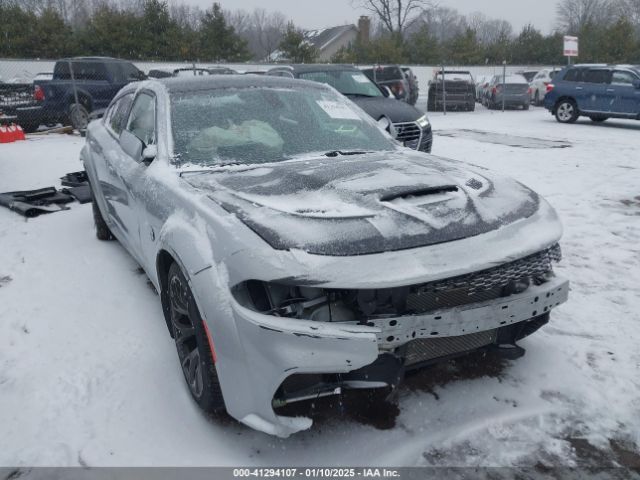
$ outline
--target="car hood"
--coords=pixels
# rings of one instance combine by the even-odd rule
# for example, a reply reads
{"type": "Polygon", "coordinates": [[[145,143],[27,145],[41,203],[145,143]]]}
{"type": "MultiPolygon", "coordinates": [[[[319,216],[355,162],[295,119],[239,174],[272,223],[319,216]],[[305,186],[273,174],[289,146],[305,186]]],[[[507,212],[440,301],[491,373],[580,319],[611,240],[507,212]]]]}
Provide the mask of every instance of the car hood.
{"type": "Polygon", "coordinates": [[[346,96],[355,103],[374,119],[377,120],[385,116],[393,123],[413,122],[423,115],[418,109],[406,103],[396,99],[381,97],[372,97],[346,96]]]}
{"type": "Polygon", "coordinates": [[[203,173],[183,176],[188,182],[238,218],[275,249],[298,249],[314,254],[340,256],[370,254],[425,246],[480,235],[530,216],[538,209],[540,200],[536,193],[514,180],[493,174],[481,168],[404,149],[352,157],[341,157],[290,161],[274,164],[224,168],[203,173]]]}

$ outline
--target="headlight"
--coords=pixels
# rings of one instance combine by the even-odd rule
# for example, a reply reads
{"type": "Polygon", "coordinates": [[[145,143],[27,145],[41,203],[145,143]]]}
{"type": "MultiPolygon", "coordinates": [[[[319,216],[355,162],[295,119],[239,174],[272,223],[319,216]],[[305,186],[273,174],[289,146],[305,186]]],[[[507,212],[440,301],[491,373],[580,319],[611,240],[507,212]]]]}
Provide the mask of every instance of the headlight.
{"type": "Polygon", "coordinates": [[[416,120],[416,122],[420,127],[424,129],[430,125],[430,123],[426,115],[423,115],[423,116],[416,120]]]}

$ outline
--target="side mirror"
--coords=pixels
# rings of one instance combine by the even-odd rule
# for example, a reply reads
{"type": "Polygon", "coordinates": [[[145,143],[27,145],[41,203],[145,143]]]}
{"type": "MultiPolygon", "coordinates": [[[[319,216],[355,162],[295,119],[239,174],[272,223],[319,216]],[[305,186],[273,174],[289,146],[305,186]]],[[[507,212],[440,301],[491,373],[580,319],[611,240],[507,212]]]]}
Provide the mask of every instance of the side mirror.
{"type": "Polygon", "coordinates": [[[124,129],[120,135],[119,141],[121,147],[127,155],[131,157],[134,161],[138,162],[141,160],[144,147],[144,145],[142,141],[130,132],[124,129]]]}
{"type": "Polygon", "coordinates": [[[385,86],[381,86],[380,89],[381,89],[384,96],[388,98],[392,98],[394,99],[396,98],[392,91],[389,87],[385,86]]]}

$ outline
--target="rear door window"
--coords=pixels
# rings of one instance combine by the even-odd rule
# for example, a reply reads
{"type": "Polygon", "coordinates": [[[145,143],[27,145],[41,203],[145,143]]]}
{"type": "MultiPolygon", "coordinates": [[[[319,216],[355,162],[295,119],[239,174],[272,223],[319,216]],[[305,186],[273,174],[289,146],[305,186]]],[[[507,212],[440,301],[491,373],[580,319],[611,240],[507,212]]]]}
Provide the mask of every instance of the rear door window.
{"type": "Polygon", "coordinates": [[[108,79],[105,64],[100,62],[72,62],[71,66],[73,70],[73,75],[76,80],[83,80],[104,81],[108,79]]]}
{"type": "Polygon", "coordinates": [[[578,82],[582,81],[582,72],[580,69],[574,68],[575,69],[570,69],[565,75],[563,79],[564,81],[573,82],[578,82]]]}
{"type": "Polygon", "coordinates": [[[600,84],[606,84],[610,83],[611,75],[611,71],[606,69],[593,69],[585,72],[583,81],[587,83],[600,84]]]}

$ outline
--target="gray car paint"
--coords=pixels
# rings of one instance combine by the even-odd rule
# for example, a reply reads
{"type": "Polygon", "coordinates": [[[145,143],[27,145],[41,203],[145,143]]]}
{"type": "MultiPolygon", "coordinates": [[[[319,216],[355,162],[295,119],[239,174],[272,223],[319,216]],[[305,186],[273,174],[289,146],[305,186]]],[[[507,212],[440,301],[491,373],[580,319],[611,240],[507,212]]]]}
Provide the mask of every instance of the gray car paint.
{"type": "MultiPolygon", "coordinates": [[[[216,185],[208,182],[198,185],[198,174],[182,175],[171,163],[170,107],[168,91],[172,86],[183,88],[224,88],[235,83],[230,77],[174,82],[147,81],[127,87],[120,93],[148,91],[156,96],[158,155],[149,167],[126,156],[119,147],[117,137],[106,128],[103,119],[89,124],[86,143],[81,153],[99,208],[114,235],[140,264],[157,289],[162,290],[158,270],[158,256],[167,252],[179,264],[188,278],[197,304],[212,335],[217,355],[216,367],[228,414],[257,430],[284,437],[311,426],[311,419],[277,416],[272,407],[273,395],[283,380],[293,373],[334,373],[351,371],[372,363],[381,351],[377,338],[385,333],[385,325],[371,327],[346,323],[327,323],[270,316],[255,312],[240,305],[230,293],[230,287],[249,279],[270,281],[284,278],[330,288],[382,288],[422,283],[480,270],[526,256],[557,243],[562,231],[557,215],[547,202],[511,181],[523,205],[537,197],[536,207],[514,219],[477,235],[421,247],[377,252],[365,255],[336,256],[315,254],[303,248],[276,249],[216,199],[216,185]]],[[[486,309],[467,308],[464,317],[458,316],[443,336],[461,335],[464,329],[488,329],[486,309]]],[[[325,88],[317,84],[274,78],[244,77],[237,82],[242,85],[285,87],[292,85],[325,88]]],[[[424,154],[412,153],[414,160],[429,167],[447,170],[446,161],[424,154]]],[[[503,186],[510,183],[476,167],[485,179],[503,186]]],[[[568,288],[565,281],[559,280],[545,289],[568,288]]],[[[409,155],[409,150],[398,148],[396,153],[409,155]]],[[[205,172],[201,178],[215,178],[214,174],[205,172]]]]}

